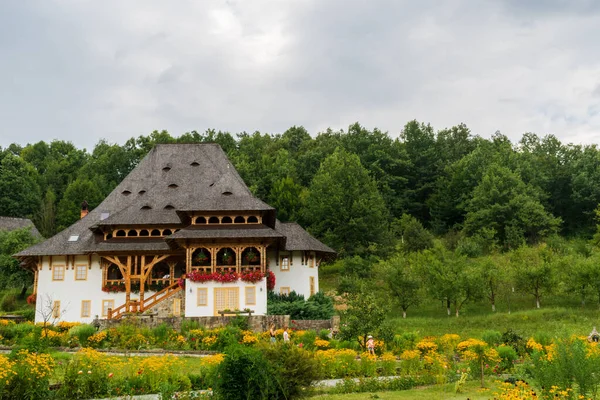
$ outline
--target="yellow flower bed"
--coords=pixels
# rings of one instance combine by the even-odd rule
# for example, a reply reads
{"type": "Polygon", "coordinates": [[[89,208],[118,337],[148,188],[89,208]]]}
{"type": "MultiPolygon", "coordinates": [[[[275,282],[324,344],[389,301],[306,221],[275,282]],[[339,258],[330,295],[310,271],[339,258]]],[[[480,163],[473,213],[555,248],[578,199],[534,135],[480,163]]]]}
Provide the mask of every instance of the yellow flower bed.
{"type": "Polygon", "coordinates": [[[62,322],[58,322],[55,326],[61,331],[65,332],[75,326],[81,325],[81,323],[77,322],[72,322],[60,321],[62,322]]]}
{"type": "Polygon", "coordinates": [[[437,344],[432,341],[433,340],[424,339],[416,344],[416,348],[424,355],[429,353],[436,352],[438,348],[437,344]]]}
{"type": "Polygon", "coordinates": [[[204,366],[215,366],[220,364],[224,359],[225,355],[220,353],[218,354],[217,354],[205,357],[202,358],[200,363],[204,366]]]}
{"type": "Polygon", "coordinates": [[[329,341],[316,338],[314,342],[315,347],[316,347],[321,350],[322,350],[326,349],[330,347],[330,345],[329,341]]]}
{"type": "Polygon", "coordinates": [[[9,384],[10,380],[15,373],[13,370],[13,367],[15,363],[10,361],[7,357],[0,355],[0,388],[5,384],[9,384]]]}
{"type": "Polygon", "coordinates": [[[527,340],[526,348],[531,350],[532,351],[541,351],[544,349],[543,345],[540,344],[536,342],[533,338],[529,338],[528,342],[527,340]]]}
{"type": "Polygon", "coordinates": [[[88,338],[88,342],[93,345],[99,345],[102,341],[106,339],[108,335],[107,331],[101,331],[89,337],[88,338]]]}
{"type": "Polygon", "coordinates": [[[406,350],[400,355],[400,359],[405,361],[416,360],[420,359],[421,355],[420,351],[416,350],[406,350]]]}
{"type": "Polygon", "coordinates": [[[21,350],[17,353],[18,363],[28,371],[26,378],[31,381],[44,378],[49,377],[54,367],[54,360],[50,355],[46,354],[31,353],[26,350],[21,350]]]}
{"type": "Polygon", "coordinates": [[[250,331],[243,331],[242,333],[243,335],[241,343],[247,345],[252,345],[258,342],[258,339],[254,333],[250,331]]]}
{"type": "Polygon", "coordinates": [[[4,326],[13,325],[16,323],[13,321],[8,320],[0,319],[0,326],[4,326]]]}

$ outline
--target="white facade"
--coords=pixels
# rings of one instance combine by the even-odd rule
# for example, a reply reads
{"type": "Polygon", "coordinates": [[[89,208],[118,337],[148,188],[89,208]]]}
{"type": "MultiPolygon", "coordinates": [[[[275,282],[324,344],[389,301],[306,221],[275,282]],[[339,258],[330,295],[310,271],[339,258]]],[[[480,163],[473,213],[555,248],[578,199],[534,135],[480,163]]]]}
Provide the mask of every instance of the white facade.
{"type": "Polygon", "coordinates": [[[115,308],[125,302],[125,293],[107,293],[102,291],[102,273],[98,256],[91,256],[91,267],[89,263],[90,259],[86,256],[75,256],[73,264],[72,256],[68,263],[65,256],[52,256],[52,270],[49,263],[50,257],[43,257],[42,267],[38,272],[36,311],[35,322],[43,322],[44,316],[52,313],[52,308],[58,300],[60,313],[56,319],[63,321],[77,321],[90,323],[96,315],[102,317],[103,300],[112,301],[115,308]],[[86,274],[85,279],[76,279],[77,267],[86,266],[86,274]],[[83,301],[89,301],[89,316],[82,316],[83,301]]]}
{"type": "MultiPolygon", "coordinates": [[[[110,305],[113,309],[125,303],[126,297],[125,292],[109,293],[102,291],[103,273],[98,255],[91,256],[79,255],[68,258],[64,256],[43,257],[42,267],[38,272],[36,311],[35,322],[46,320],[92,322],[96,315],[106,319],[106,310],[110,305]],[[53,307],[59,308],[60,312],[57,318],[48,317],[52,314],[53,307]],[[49,263],[52,259],[52,269],[49,263]]],[[[233,283],[207,282],[203,283],[193,282],[187,279],[185,289],[185,317],[216,316],[215,301],[226,302],[228,309],[251,309],[254,315],[265,315],[267,311],[267,291],[266,278],[254,284],[239,280],[233,283]]],[[[274,291],[278,293],[287,293],[294,291],[308,299],[311,295],[319,291],[317,258],[314,252],[288,251],[271,251],[269,255],[269,269],[275,274],[276,280],[274,291]]],[[[137,300],[139,295],[131,292],[131,300],[137,300]]],[[[146,297],[153,295],[153,291],[146,291],[146,297]]],[[[164,302],[174,302],[169,297],[164,302]]]]}
{"type": "Polygon", "coordinates": [[[313,294],[319,292],[318,273],[318,268],[316,256],[314,252],[293,251],[279,251],[278,253],[273,251],[269,255],[269,268],[274,274],[276,278],[274,291],[277,293],[288,293],[292,291],[302,295],[307,299],[313,294]]]}
{"type": "Polygon", "coordinates": [[[211,281],[202,283],[197,282],[193,282],[187,279],[185,289],[185,300],[186,304],[185,313],[186,317],[217,316],[215,302],[221,302],[221,307],[231,310],[240,310],[249,309],[253,311],[253,315],[265,315],[267,311],[267,300],[266,295],[267,291],[266,282],[266,278],[256,283],[250,283],[240,280],[230,283],[220,283],[211,281]]]}

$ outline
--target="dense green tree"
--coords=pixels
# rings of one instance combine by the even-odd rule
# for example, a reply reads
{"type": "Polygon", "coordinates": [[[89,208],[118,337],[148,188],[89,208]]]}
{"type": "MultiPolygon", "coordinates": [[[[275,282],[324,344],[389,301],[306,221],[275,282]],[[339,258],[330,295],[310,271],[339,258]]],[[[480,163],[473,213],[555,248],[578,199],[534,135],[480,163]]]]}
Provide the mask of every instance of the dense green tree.
{"type": "Polygon", "coordinates": [[[53,191],[49,188],[46,192],[39,211],[34,220],[42,236],[46,237],[50,237],[56,233],[56,197],[53,191]]]}
{"type": "Polygon", "coordinates": [[[541,246],[531,247],[524,246],[514,251],[511,255],[510,260],[515,276],[515,280],[517,289],[534,297],[536,308],[541,308],[541,298],[546,294],[551,292],[554,286],[556,276],[553,264],[556,260],[552,251],[545,245],[539,245],[541,246]]]}
{"type": "Polygon", "coordinates": [[[284,177],[275,182],[268,196],[268,203],[277,210],[277,218],[283,222],[290,221],[297,221],[299,217],[299,213],[304,206],[307,193],[305,188],[295,182],[293,178],[289,177],[284,177]]]}
{"type": "Polygon", "coordinates": [[[0,216],[23,217],[32,217],[37,213],[40,205],[41,193],[38,181],[38,175],[35,169],[30,165],[17,156],[9,153],[5,155],[0,163],[0,216]]]}
{"type": "Polygon", "coordinates": [[[395,255],[389,259],[380,263],[379,269],[386,284],[392,298],[399,306],[402,310],[403,318],[406,318],[407,311],[410,307],[418,305],[422,299],[423,295],[423,281],[418,266],[417,256],[413,255],[395,255]]]}
{"type": "Polygon", "coordinates": [[[501,243],[508,248],[518,246],[523,238],[532,243],[536,243],[541,238],[557,231],[561,221],[547,212],[536,196],[536,192],[524,183],[516,173],[512,172],[507,168],[492,164],[488,169],[479,184],[475,189],[469,202],[465,225],[466,232],[472,234],[485,228],[494,230],[501,243]]]}
{"type": "Polygon", "coordinates": [[[392,227],[393,233],[400,238],[399,247],[405,252],[415,252],[424,250],[433,247],[433,243],[434,237],[417,219],[407,214],[403,214],[401,218],[393,222],[392,227]]]}
{"type": "Polygon", "coordinates": [[[363,349],[366,349],[366,344],[368,335],[376,334],[385,319],[386,312],[382,304],[382,300],[375,295],[372,291],[363,287],[355,292],[346,294],[345,300],[347,308],[340,312],[340,338],[347,340],[356,340],[363,349]]]}
{"type": "Polygon", "coordinates": [[[68,186],[63,197],[60,201],[57,208],[57,217],[58,229],[61,230],[66,228],[75,222],[80,218],[81,205],[83,201],[87,201],[90,210],[94,209],[104,198],[97,185],[94,181],[79,178],[68,186]]]}
{"type": "Polygon", "coordinates": [[[461,308],[467,303],[481,298],[484,286],[480,276],[476,272],[476,270],[471,262],[467,258],[449,250],[437,242],[434,248],[415,255],[415,262],[419,264],[419,269],[427,284],[427,289],[432,297],[444,301],[446,305],[448,315],[451,315],[451,306],[454,306],[455,314],[458,318],[461,308]]]}
{"type": "Polygon", "coordinates": [[[434,131],[431,126],[413,120],[407,123],[404,127],[400,135],[410,162],[407,174],[407,188],[405,192],[406,198],[406,211],[420,220],[424,222],[429,222],[431,216],[427,202],[433,192],[442,167],[436,147],[436,139],[434,131]]]}
{"type": "Polygon", "coordinates": [[[358,156],[349,153],[339,147],[331,156],[324,160],[310,187],[310,191],[307,197],[304,219],[308,224],[309,230],[343,255],[365,254],[371,249],[379,247],[387,242],[388,228],[387,224],[388,213],[383,200],[377,189],[375,182],[361,164],[358,156]]]}
{"type": "Polygon", "coordinates": [[[11,231],[6,231],[0,230],[0,289],[16,287],[21,288],[20,298],[25,298],[26,291],[33,281],[33,273],[20,267],[20,261],[11,256],[34,244],[40,240],[31,233],[31,228],[24,228],[11,231]]]}

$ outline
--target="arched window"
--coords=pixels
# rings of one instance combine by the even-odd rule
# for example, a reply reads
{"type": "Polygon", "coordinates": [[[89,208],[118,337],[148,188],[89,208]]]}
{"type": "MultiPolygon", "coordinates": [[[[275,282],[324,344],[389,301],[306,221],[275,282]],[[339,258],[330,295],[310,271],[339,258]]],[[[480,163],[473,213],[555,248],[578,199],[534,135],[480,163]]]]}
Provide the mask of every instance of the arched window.
{"type": "Polygon", "coordinates": [[[126,232],[123,230],[119,230],[117,231],[115,236],[118,237],[124,237],[126,236],[126,232]]]}
{"type": "Polygon", "coordinates": [[[194,250],[192,254],[192,266],[210,266],[211,264],[211,254],[209,250],[205,248],[199,248],[194,250]]]}
{"type": "Polygon", "coordinates": [[[244,224],[245,222],[245,218],[242,216],[236,216],[234,220],[234,223],[239,224],[244,224]]]}
{"type": "Polygon", "coordinates": [[[119,280],[123,279],[123,276],[118,266],[114,264],[110,264],[108,267],[107,272],[107,279],[110,280],[119,280]]]}
{"type": "Polygon", "coordinates": [[[219,218],[215,216],[213,216],[209,218],[208,223],[211,224],[219,224],[219,218]]]}
{"type": "Polygon", "coordinates": [[[139,236],[141,237],[145,237],[149,236],[149,231],[145,229],[144,229],[140,231],[139,236]]]}
{"type": "Polygon", "coordinates": [[[206,218],[202,216],[198,217],[197,217],[195,221],[196,224],[206,224],[207,222],[206,218]]]}
{"type": "Polygon", "coordinates": [[[234,266],[236,263],[236,254],[234,250],[230,248],[223,248],[218,251],[217,255],[217,259],[216,261],[218,266],[234,266]]]}
{"type": "Polygon", "coordinates": [[[151,231],[151,236],[156,237],[158,237],[162,236],[160,231],[161,230],[155,229],[151,231]]]}
{"type": "Polygon", "coordinates": [[[138,236],[138,232],[137,231],[132,229],[131,231],[130,229],[127,236],[130,237],[136,237],[138,236]]]}
{"type": "Polygon", "coordinates": [[[165,229],[163,232],[163,236],[167,236],[172,234],[172,231],[169,229],[165,229]]]}
{"type": "Polygon", "coordinates": [[[113,236],[112,233],[108,233],[106,236],[106,240],[112,239],[113,236]]]}
{"type": "Polygon", "coordinates": [[[232,221],[231,217],[227,216],[224,216],[221,221],[222,224],[231,224],[232,222],[232,221]]]}
{"type": "Polygon", "coordinates": [[[260,259],[260,251],[254,247],[247,247],[242,253],[242,265],[260,265],[261,260],[260,259]]]}
{"type": "Polygon", "coordinates": [[[258,223],[258,218],[255,216],[249,216],[247,220],[248,223],[258,223]]]}

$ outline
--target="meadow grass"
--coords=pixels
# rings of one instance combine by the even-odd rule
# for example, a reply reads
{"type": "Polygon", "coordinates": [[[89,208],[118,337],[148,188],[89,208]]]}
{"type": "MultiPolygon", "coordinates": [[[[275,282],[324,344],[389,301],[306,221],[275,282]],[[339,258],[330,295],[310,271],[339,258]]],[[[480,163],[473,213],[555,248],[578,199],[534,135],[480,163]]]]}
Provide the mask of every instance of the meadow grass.
{"type": "Polygon", "coordinates": [[[324,400],[353,400],[372,399],[374,398],[386,400],[398,399],[403,400],[420,400],[424,399],[433,400],[462,400],[466,399],[475,400],[487,400],[494,397],[494,393],[498,391],[498,385],[496,381],[490,380],[486,382],[486,389],[482,390],[477,381],[469,381],[465,383],[463,392],[459,394],[455,393],[455,388],[454,384],[433,385],[434,386],[421,387],[409,390],[397,391],[366,393],[340,394],[325,394],[312,397],[313,399],[324,400]]]}

